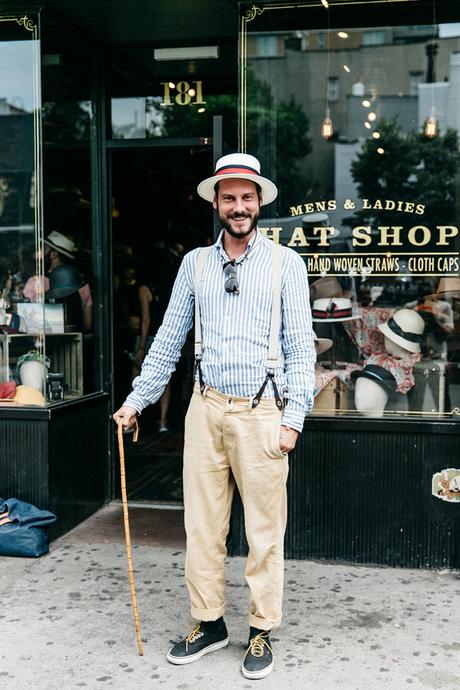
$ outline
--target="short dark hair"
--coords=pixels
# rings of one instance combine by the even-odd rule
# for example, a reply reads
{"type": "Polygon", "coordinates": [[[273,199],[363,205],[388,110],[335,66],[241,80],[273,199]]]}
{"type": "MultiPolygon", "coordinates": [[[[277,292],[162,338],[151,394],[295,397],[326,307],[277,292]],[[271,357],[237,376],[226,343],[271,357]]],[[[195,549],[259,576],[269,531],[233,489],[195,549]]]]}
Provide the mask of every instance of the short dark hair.
{"type": "MultiPolygon", "coordinates": [[[[262,192],[261,187],[257,182],[250,180],[247,181],[253,182],[254,186],[255,184],[256,190],[260,201],[262,198],[262,192]]],[[[214,186],[214,190],[216,195],[217,198],[218,196],[218,192],[220,181],[217,181],[214,186]]],[[[247,179],[245,178],[229,178],[232,179],[247,179]]]]}

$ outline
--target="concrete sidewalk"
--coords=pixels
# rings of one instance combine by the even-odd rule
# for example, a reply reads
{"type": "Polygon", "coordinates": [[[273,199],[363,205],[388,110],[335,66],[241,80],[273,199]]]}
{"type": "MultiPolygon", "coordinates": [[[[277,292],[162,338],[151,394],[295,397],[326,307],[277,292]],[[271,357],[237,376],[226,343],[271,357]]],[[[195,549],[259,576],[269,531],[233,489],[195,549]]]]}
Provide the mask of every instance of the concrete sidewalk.
{"type": "Polygon", "coordinates": [[[122,690],[152,688],[212,690],[261,687],[265,690],[337,689],[346,690],[460,688],[460,627],[457,614],[460,591],[460,573],[448,571],[419,571],[301,561],[286,562],[284,622],[272,637],[276,657],[274,673],[262,681],[248,681],[241,675],[240,666],[247,638],[247,609],[248,593],[243,576],[244,559],[230,558],[227,565],[228,597],[226,620],[231,639],[230,646],[187,666],[173,667],[164,658],[170,643],[190,630],[187,593],[184,582],[184,544],[180,511],[131,510],[137,593],[144,645],[144,657],[138,658],[130,603],[120,505],[111,505],[52,545],[50,554],[37,560],[0,558],[1,626],[0,685],[7,690],[37,689],[48,690],[115,688],[122,690]]]}

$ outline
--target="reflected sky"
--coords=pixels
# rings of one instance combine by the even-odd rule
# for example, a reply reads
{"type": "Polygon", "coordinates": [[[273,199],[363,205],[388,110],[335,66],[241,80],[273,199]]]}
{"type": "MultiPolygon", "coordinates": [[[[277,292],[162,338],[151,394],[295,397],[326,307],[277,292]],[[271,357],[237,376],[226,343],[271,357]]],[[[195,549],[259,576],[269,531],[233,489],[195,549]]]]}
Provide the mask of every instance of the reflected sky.
{"type": "Polygon", "coordinates": [[[0,100],[6,99],[7,103],[27,112],[32,112],[33,108],[33,52],[35,41],[28,40],[26,41],[6,41],[0,42],[0,100]]]}

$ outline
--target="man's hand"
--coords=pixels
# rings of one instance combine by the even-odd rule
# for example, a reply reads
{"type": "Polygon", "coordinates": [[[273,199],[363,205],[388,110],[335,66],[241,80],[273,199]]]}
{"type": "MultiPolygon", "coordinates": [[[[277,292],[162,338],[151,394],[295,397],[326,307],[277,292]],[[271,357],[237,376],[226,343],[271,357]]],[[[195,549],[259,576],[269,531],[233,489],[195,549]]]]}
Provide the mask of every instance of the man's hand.
{"type": "Polygon", "coordinates": [[[129,406],[124,405],[112,415],[117,424],[121,423],[124,430],[128,429],[134,425],[136,421],[137,415],[137,411],[133,408],[129,406]]]}
{"type": "Polygon", "coordinates": [[[296,444],[299,432],[285,425],[281,425],[280,436],[280,440],[279,442],[281,451],[284,453],[288,453],[293,450],[296,444]]]}

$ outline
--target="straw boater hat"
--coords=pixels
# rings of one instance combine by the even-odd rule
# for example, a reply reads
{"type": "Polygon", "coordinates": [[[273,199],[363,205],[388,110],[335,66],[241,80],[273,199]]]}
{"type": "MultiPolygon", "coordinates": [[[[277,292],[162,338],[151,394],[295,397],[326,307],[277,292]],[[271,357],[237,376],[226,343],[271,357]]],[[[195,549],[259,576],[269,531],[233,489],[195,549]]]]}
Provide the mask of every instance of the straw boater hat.
{"type": "Polygon", "coordinates": [[[332,339],[326,338],[319,338],[313,330],[313,335],[316,353],[318,356],[332,347],[333,343],[332,339]]]}
{"type": "Polygon", "coordinates": [[[74,260],[77,248],[72,239],[69,237],[57,231],[52,231],[46,238],[43,242],[48,245],[48,246],[69,258],[74,260]]]}
{"type": "Polygon", "coordinates": [[[414,309],[403,308],[396,311],[388,321],[378,326],[378,329],[393,342],[412,353],[420,353],[422,338],[425,326],[424,320],[414,309]]]}
{"type": "Polygon", "coordinates": [[[353,314],[351,299],[347,298],[322,298],[313,300],[312,311],[313,322],[338,322],[351,320],[360,318],[360,314],[353,314]]]}
{"type": "Polygon", "coordinates": [[[272,202],[277,197],[278,191],[274,183],[260,175],[260,163],[254,156],[243,153],[235,153],[221,157],[217,162],[215,168],[215,174],[201,182],[197,188],[198,194],[204,199],[211,202],[214,200],[216,183],[225,179],[246,179],[258,184],[261,188],[261,205],[266,205],[272,202]]]}

